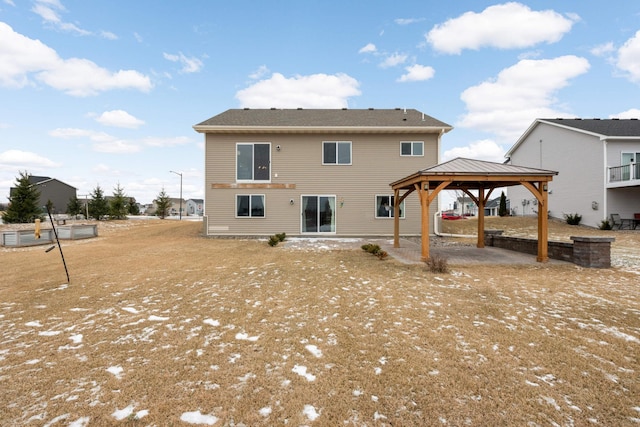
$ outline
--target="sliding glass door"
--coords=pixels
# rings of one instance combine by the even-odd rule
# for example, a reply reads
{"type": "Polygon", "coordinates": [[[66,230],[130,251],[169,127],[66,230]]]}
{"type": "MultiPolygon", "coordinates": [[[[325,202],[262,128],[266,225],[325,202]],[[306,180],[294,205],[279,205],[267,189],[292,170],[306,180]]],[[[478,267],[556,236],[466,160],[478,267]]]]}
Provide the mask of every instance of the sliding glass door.
{"type": "Polygon", "coordinates": [[[335,196],[321,196],[313,195],[311,196],[302,196],[302,233],[335,233],[335,196]]]}

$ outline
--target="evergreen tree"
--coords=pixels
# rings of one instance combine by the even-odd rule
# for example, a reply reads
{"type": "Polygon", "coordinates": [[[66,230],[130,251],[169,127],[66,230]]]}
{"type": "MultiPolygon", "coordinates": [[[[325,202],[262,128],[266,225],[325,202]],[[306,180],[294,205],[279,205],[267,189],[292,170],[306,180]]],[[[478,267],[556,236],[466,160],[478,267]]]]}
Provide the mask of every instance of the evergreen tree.
{"type": "Polygon", "coordinates": [[[506,197],[504,193],[505,192],[502,192],[500,198],[499,203],[498,216],[503,217],[507,215],[506,197]]]}
{"type": "Polygon", "coordinates": [[[136,202],[135,198],[129,198],[128,207],[128,213],[131,215],[140,215],[140,210],[138,205],[136,202]]]}
{"type": "Polygon", "coordinates": [[[112,199],[109,202],[109,213],[110,219],[125,219],[128,212],[128,208],[127,203],[128,199],[125,194],[123,189],[118,182],[114,190],[112,199]]]}
{"type": "Polygon", "coordinates": [[[45,212],[53,214],[54,212],[55,207],[53,202],[49,199],[48,199],[45,205],[45,212]]]}
{"type": "Polygon", "coordinates": [[[83,210],[83,206],[79,199],[75,196],[71,198],[70,197],[67,207],[66,213],[71,216],[75,217],[80,214],[83,210]]]}
{"type": "Polygon", "coordinates": [[[103,191],[98,185],[91,194],[91,199],[88,203],[89,216],[97,220],[102,220],[109,212],[109,206],[107,201],[104,196],[103,191]]]}
{"type": "Polygon", "coordinates": [[[39,190],[35,186],[30,183],[28,173],[26,172],[20,172],[20,176],[16,180],[16,186],[9,198],[9,204],[6,211],[3,215],[2,218],[5,223],[23,223],[32,222],[37,218],[41,218],[42,214],[42,209],[38,205],[40,194],[39,190]]]}
{"type": "Polygon", "coordinates": [[[163,219],[167,216],[169,209],[171,205],[171,201],[169,195],[168,196],[163,187],[162,190],[155,201],[157,207],[156,210],[156,215],[163,219]]]}

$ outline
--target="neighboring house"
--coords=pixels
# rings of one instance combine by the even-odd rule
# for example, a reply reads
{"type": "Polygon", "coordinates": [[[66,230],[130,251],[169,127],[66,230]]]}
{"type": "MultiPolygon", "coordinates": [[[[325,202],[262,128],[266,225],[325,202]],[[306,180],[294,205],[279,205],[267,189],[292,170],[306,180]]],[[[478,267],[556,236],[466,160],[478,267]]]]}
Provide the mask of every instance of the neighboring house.
{"type": "MultiPolygon", "coordinates": [[[[634,213],[640,213],[640,121],[636,119],[537,119],[506,154],[508,162],[519,165],[554,170],[560,173],[549,185],[549,206],[550,216],[562,219],[565,214],[578,214],[582,216],[582,225],[598,227],[604,219],[610,219],[610,214],[619,214],[623,218],[633,218],[634,213]]],[[[523,188],[515,187],[509,190],[512,212],[518,215],[527,215],[536,213],[536,200],[523,188]]]]}
{"type": "Polygon", "coordinates": [[[476,216],[477,214],[478,208],[474,201],[470,197],[466,196],[461,196],[456,198],[453,205],[453,211],[456,215],[467,216],[476,216]]]}
{"type": "MultiPolygon", "coordinates": [[[[488,201],[484,208],[485,216],[499,216],[500,198],[501,197],[497,197],[488,201]]],[[[506,199],[506,211],[508,214],[509,210],[509,199],[506,199]]]]}
{"type": "MultiPolygon", "coordinates": [[[[169,198],[169,205],[167,213],[170,216],[178,216],[180,212],[180,208],[182,205],[182,211],[184,215],[186,205],[185,201],[178,198],[169,198]]],[[[157,215],[157,200],[154,200],[151,205],[147,205],[144,211],[146,215],[157,215]]]]}
{"type": "Polygon", "coordinates": [[[186,215],[195,216],[202,216],[204,211],[204,199],[190,199],[186,201],[186,210],[185,208],[186,215]]]}
{"type": "MultiPolygon", "coordinates": [[[[39,206],[46,212],[46,208],[44,208],[49,200],[53,204],[53,208],[50,214],[57,214],[66,213],[68,202],[76,196],[77,189],[74,187],[56,179],[48,177],[36,176],[29,176],[29,182],[37,188],[40,193],[39,206]]],[[[12,195],[15,189],[13,186],[10,190],[10,194],[12,195]]]]}
{"type": "MultiPolygon", "coordinates": [[[[418,198],[408,198],[395,213],[391,183],[411,173],[438,163],[442,135],[453,128],[449,125],[413,109],[231,109],[194,126],[195,131],[205,134],[205,192],[204,231],[206,235],[244,235],[265,236],[283,232],[288,235],[393,236],[393,216],[398,213],[404,235],[419,235],[421,230],[421,211],[418,198]]],[[[431,210],[437,211],[437,202],[431,210]]]]}

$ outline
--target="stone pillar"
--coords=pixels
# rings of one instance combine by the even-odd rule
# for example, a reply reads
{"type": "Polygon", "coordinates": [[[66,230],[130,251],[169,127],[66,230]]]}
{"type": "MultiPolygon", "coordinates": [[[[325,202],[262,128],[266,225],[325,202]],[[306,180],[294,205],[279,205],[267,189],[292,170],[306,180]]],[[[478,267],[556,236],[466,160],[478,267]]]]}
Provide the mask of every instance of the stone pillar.
{"type": "Polygon", "coordinates": [[[571,236],[570,238],[573,242],[573,262],[578,265],[590,268],[611,268],[611,243],[616,239],[607,237],[581,237],[571,236]]]}

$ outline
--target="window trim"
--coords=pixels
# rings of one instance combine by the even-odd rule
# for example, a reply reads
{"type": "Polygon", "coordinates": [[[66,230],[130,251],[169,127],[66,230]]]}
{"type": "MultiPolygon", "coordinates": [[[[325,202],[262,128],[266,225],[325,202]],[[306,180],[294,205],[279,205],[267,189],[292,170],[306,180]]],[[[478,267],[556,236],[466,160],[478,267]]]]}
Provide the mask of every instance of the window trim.
{"type": "Polygon", "coordinates": [[[236,142],[235,149],[236,147],[235,170],[235,181],[237,182],[250,183],[254,182],[261,183],[271,183],[271,159],[272,157],[271,142],[236,142]],[[238,151],[240,145],[250,145],[252,148],[252,162],[251,169],[252,179],[238,179],[238,169],[239,165],[238,158],[238,151]],[[268,179],[255,179],[255,145],[264,145],[268,146],[268,179]]]}
{"type": "Polygon", "coordinates": [[[266,194],[246,194],[235,194],[235,218],[242,219],[262,219],[266,218],[266,194]],[[252,199],[254,197],[262,197],[263,212],[263,216],[254,216],[251,211],[252,199]],[[249,215],[244,216],[242,215],[238,215],[238,207],[239,197],[249,197],[249,215]]]}
{"type": "MultiPolygon", "coordinates": [[[[390,219],[394,219],[394,216],[380,216],[379,213],[380,206],[378,204],[378,197],[388,197],[390,202],[391,202],[394,197],[393,194],[374,194],[374,210],[375,216],[374,214],[375,219],[381,219],[385,220],[390,219]]],[[[401,214],[398,219],[405,219],[406,217],[405,200],[401,200],[400,207],[401,214]]]]}
{"type": "Polygon", "coordinates": [[[424,146],[425,146],[424,141],[400,141],[400,156],[403,157],[424,157],[425,153],[424,146]],[[417,143],[421,144],[422,148],[422,154],[414,154],[414,144],[415,144],[417,143]],[[411,149],[411,153],[409,154],[403,154],[403,152],[402,148],[403,144],[410,144],[411,149]]]}
{"type": "Polygon", "coordinates": [[[322,165],[333,166],[347,166],[352,165],[353,159],[353,152],[352,141],[337,140],[333,141],[327,140],[322,142],[322,165]],[[325,144],[329,143],[336,144],[336,163],[327,163],[325,160],[325,144]],[[339,163],[339,144],[348,144],[349,148],[349,163],[339,163]]]}

